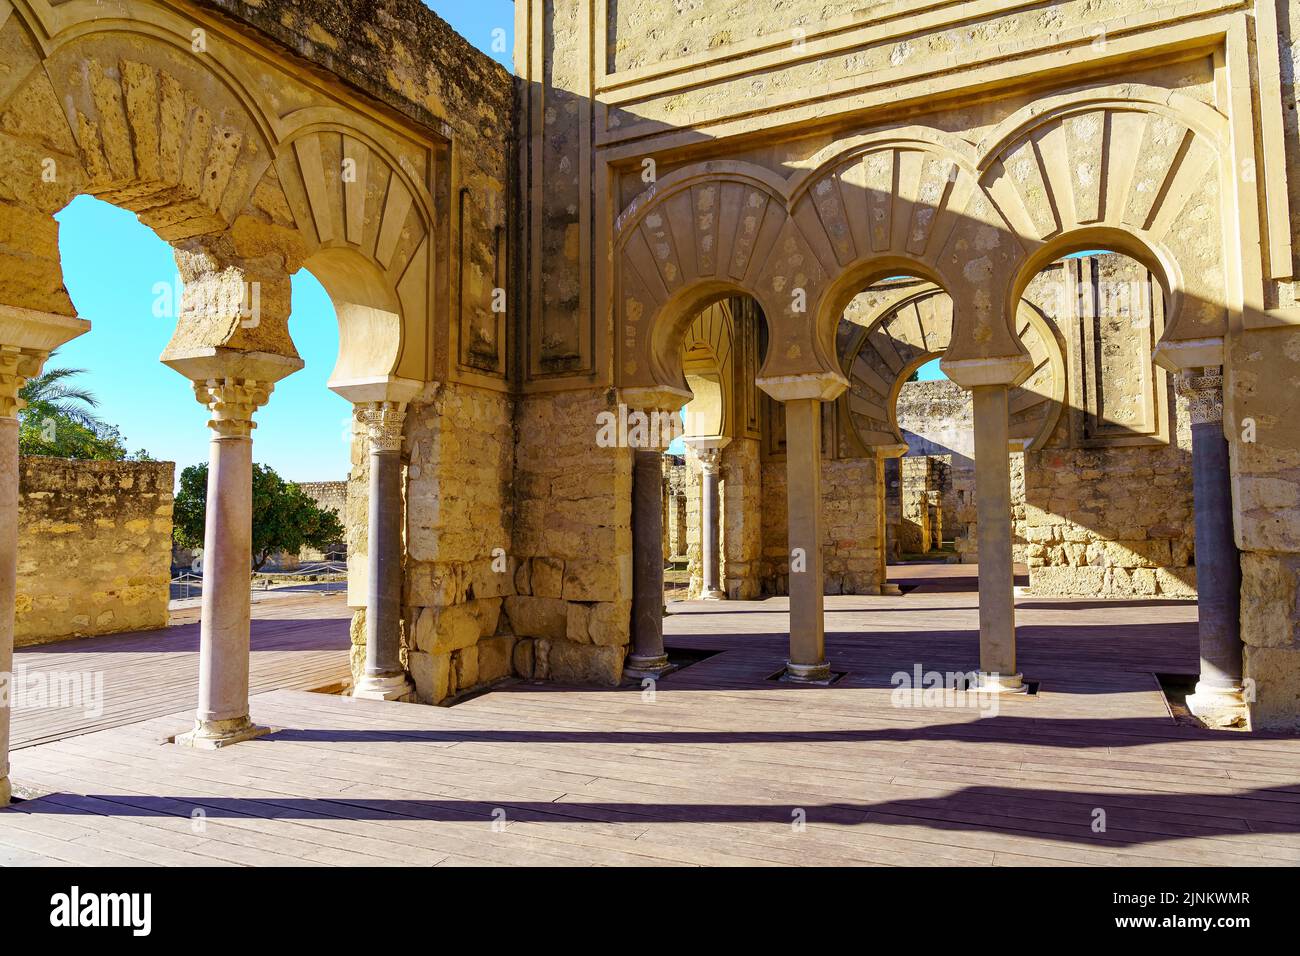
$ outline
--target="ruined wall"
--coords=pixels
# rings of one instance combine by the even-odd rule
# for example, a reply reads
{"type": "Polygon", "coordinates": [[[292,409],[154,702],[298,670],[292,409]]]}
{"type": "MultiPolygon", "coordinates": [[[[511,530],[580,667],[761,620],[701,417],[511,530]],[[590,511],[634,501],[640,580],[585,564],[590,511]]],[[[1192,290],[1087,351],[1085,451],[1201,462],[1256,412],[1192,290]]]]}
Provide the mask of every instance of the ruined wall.
{"type": "Polygon", "coordinates": [[[300,489],[322,509],[335,511],[341,516],[346,506],[346,481],[325,481],[323,482],[301,482],[297,483],[300,489]]]}
{"type": "Polygon", "coordinates": [[[759,440],[736,438],[723,451],[720,512],[722,539],[721,575],[722,589],[729,599],[749,600],[757,598],[761,592],[759,565],[762,555],[762,537],[761,514],[763,492],[759,440]]]}
{"type": "Polygon", "coordinates": [[[974,447],[973,403],[969,392],[947,378],[935,380],[906,382],[900,389],[895,407],[896,416],[910,455],[953,456],[959,460],[964,459],[966,467],[973,467],[974,447]]]}
{"type": "MultiPolygon", "coordinates": [[[[1283,113],[1292,261],[1288,280],[1267,284],[1268,305],[1284,308],[1290,324],[1241,332],[1231,338],[1225,373],[1225,431],[1229,439],[1234,479],[1234,519],[1237,543],[1242,550],[1241,625],[1252,726],[1300,731],[1300,390],[1293,384],[1300,380],[1300,296],[1296,255],[1300,250],[1300,118],[1297,114],[1297,76],[1300,71],[1300,6],[1279,3],[1278,84],[1287,109],[1283,113]]],[[[1262,316],[1248,310],[1247,319],[1255,326],[1264,325],[1262,316]]]]}
{"type": "Polygon", "coordinates": [[[1190,452],[1191,434],[1185,399],[1170,396],[1177,422],[1170,444],[1087,448],[1049,446],[1025,453],[1024,518],[1016,529],[1023,538],[1033,594],[1095,595],[1117,597],[1144,596],[1195,598],[1194,523],[1190,452]]]}
{"type": "Polygon", "coordinates": [[[89,461],[23,456],[19,461],[19,528],[15,641],[18,646],[76,637],[161,628],[167,625],[171,551],[174,464],[169,462],[129,462],[89,461]]]}
{"type": "MultiPolygon", "coordinates": [[[[621,307],[603,250],[630,200],[646,191],[642,161],[655,160],[659,177],[710,160],[752,162],[783,179],[807,167],[817,151],[865,133],[914,125],[961,138],[956,150],[980,149],[992,129],[1021,109],[1104,87],[1123,100],[1148,84],[1156,107],[1082,115],[1034,137],[1028,163],[993,164],[985,177],[1000,207],[1032,244],[1089,224],[1131,233],[1134,217],[1123,208],[1128,197],[1184,263],[1189,326],[1230,317],[1227,432],[1239,434],[1244,418],[1259,427],[1255,442],[1233,441],[1234,493],[1243,563],[1248,660],[1281,715],[1300,712],[1300,665],[1296,521],[1300,502],[1300,433],[1293,399],[1282,384],[1300,378],[1300,299],[1294,281],[1293,257],[1300,183],[1286,172],[1300,167],[1294,88],[1296,9],[1273,3],[1232,6],[1198,1],[1149,7],[1137,21],[1127,0],[1069,0],[1044,6],[971,3],[929,6],[921,16],[914,5],[692,0],[668,7],[646,0],[619,0],[595,7],[573,0],[530,0],[516,4],[525,83],[527,196],[540,210],[530,272],[528,387],[556,387],[569,368],[569,387],[617,386],[633,316],[615,326],[621,307]],[[1180,97],[1201,105],[1211,126],[1226,117],[1213,146],[1199,133],[1185,140],[1177,188],[1153,190],[1133,169],[1153,170],[1162,159],[1132,121],[1173,107],[1180,97]],[[1279,224],[1291,242],[1290,256],[1276,255],[1279,224]],[[1287,192],[1263,188],[1287,177],[1287,192]],[[1224,31],[1245,41],[1225,48],[1224,31]],[[1089,139],[1101,119],[1108,134],[1089,139]]],[[[1148,128],[1164,146],[1164,119],[1152,119],[1148,128]]],[[[1198,112],[1178,104],[1179,123],[1198,112]]]]}
{"type": "MultiPolygon", "coordinates": [[[[883,574],[878,529],[883,502],[883,489],[878,479],[875,459],[824,460],[822,464],[822,499],[824,591],[828,594],[879,594],[883,574]]],[[[767,460],[762,463],[763,494],[762,509],[763,559],[760,563],[762,591],[767,596],[788,594],[789,559],[785,460],[767,460]]]]}
{"type": "Polygon", "coordinates": [[[617,409],[603,395],[580,390],[522,399],[518,416],[514,490],[516,513],[513,556],[518,561],[515,594],[505,600],[505,614],[511,632],[520,639],[514,650],[515,669],[521,676],[565,682],[618,683],[629,637],[631,598],[631,449],[597,445],[598,414],[617,409]]]}
{"type": "Polygon", "coordinates": [[[515,567],[509,560],[513,511],[511,485],[513,470],[512,400],[498,391],[451,383],[438,388],[432,400],[411,406],[405,428],[406,474],[406,548],[404,614],[407,663],[420,700],[432,703],[510,674],[514,641],[502,617],[503,604],[514,592],[515,567]]]}
{"type": "Polygon", "coordinates": [[[932,491],[936,489],[937,480],[930,457],[919,455],[908,455],[902,459],[901,521],[898,527],[899,550],[906,556],[922,555],[932,550],[932,536],[929,504],[932,491]]]}
{"type": "MultiPolygon", "coordinates": [[[[342,522],[347,510],[348,481],[327,481],[325,482],[303,482],[297,483],[303,492],[324,510],[336,512],[342,522]]],[[[304,547],[296,557],[298,562],[319,562],[325,560],[330,556],[323,552],[309,547],[304,547]]],[[[346,550],[346,541],[339,541],[331,550],[346,550]]]]}

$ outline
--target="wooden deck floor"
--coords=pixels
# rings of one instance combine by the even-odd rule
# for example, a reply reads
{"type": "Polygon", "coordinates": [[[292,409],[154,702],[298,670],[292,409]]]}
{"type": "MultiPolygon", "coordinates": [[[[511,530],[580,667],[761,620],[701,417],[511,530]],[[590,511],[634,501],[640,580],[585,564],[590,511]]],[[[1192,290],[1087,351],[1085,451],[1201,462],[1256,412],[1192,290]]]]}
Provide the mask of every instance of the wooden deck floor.
{"type": "Polygon", "coordinates": [[[639,688],[596,690],[519,683],[448,708],[374,702],[280,689],[253,698],[253,716],[278,732],[216,753],[193,752],[163,742],[190,723],[185,711],[23,749],[13,756],[14,783],[47,794],[0,813],[0,862],[99,864],[606,864],[1103,865],[1232,864],[1293,866],[1300,861],[1300,739],[1206,731],[1173,722],[1151,672],[1196,670],[1194,607],[1183,603],[1022,599],[1018,618],[1023,671],[1042,685],[1037,696],[1007,699],[988,717],[969,707],[893,707],[891,677],[897,671],[970,669],[977,650],[975,596],[944,579],[920,584],[901,597],[827,598],[828,645],[833,667],[846,675],[831,687],[797,687],[765,679],[784,662],[785,601],[682,604],[666,622],[670,647],[719,652],[662,680],[652,695],[639,688]]]}
{"type": "MultiPolygon", "coordinates": [[[[197,696],[199,624],[197,607],[173,613],[171,626],[162,630],[95,637],[16,649],[14,672],[45,676],[48,683],[58,675],[74,674],[102,681],[100,694],[95,693],[93,682],[81,706],[17,708],[12,715],[12,747],[21,748],[193,708],[197,696]]],[[[259,595],[253,606],[250,687],[254,693],[279,688],[314,689],[338,684],[350,677],[348,662],[350,612],[343,594],[293,593],[259,595]]]]}

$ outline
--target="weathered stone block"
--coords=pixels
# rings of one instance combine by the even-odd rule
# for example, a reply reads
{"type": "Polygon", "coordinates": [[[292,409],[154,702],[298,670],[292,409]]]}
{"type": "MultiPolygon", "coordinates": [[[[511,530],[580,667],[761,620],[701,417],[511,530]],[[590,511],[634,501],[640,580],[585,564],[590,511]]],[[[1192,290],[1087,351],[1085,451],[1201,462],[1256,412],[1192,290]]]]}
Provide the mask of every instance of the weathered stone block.
{"type": "Polygon", "coordinates": [[[594,645],[611,647],[625,645],[629,642],[630,630],[631,600],[597,603],[591,607],[588,627],[588,637],[594,645]]]}
{"type": "Polygon", "coordinates": [[[531,570],[530,580],[531,584],[530,592],[533,596],[545,598],[561,598],[563,591],[563,582],[565,570],[565,561],[548,557],[535,557],[530,560],[531,570]]]}
{"type": "Polygon", "coordinates": [[[567,633],[567,622],[568,604],[562,599],[531,596],[513,596],[505,598],[505,612],[510,622],[513,633],[518,636],[564,639],[567,633]]]}
{"type": "Polygon", "coordinates": [[[611,601],[631,596],[631,557],[629,552],[597,559],[570,559],[565,564],[563,582],[563,597],[569,601],[611,601]]]}
{"type": "Polygon", "coordinates": [[[408,668],[416,688],[417,699],[422,703],[436,704],[448,697],[451,678],[451,657],[450,653],[432,654],[421,651],[411,651],[408,656],[408,668]]]}
{"type": "Polygon", "coordinates": [[[472,688],[480,682],[479,673],[479,653],[477,645],[456,650],[452,656],[455,688],[457,692],[472,688]]]}
{"type": "Polygon", "coordinates": [[[473,604],[460,604],[449,607],[423,609],[415,627],[415,641],[418,649],[429,653],[440,654],[471,646],[477,642],[482,632],[479,614],[473,604]]]}
{"type": "Polygon", "coordinates": [[[621,679],[624,651],[622,647],[607,647],[579,644],[564,640],[551,642],[548,655],[548,667],[550,678],[558,682],[605,685],[613,686],[618,684],[621,679]]]}
{"type": "Polygon", "coordinates": [[[1248,690],[1248,697],[1253,696],[1254,700],[1248,702],[1252,729],[1292,732],[1300,732],[1300,648],[1273,646],[1264,647],[1247,645],[1244,649],[1243,668],[1248,690]]]}
{"type": "Polygon", "coordinates": [[[477,646],[477,656],[478,678],[480,683],[492,682],[511,675],[513,671],[512,660],[517,638],[510,636],[484,637],[477,646]]]}

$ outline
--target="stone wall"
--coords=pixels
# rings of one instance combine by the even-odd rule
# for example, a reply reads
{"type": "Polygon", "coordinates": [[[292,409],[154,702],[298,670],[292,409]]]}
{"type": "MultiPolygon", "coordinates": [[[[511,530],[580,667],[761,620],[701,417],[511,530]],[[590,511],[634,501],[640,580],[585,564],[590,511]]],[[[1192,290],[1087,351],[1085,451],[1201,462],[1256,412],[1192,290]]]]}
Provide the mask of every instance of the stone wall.
{"type": "MultiPolygon", "coordinates": [[[[1018,537],[1023,536],[1032,593],[1044,594],[1192,598],[1196,596],[1190,419],[1186,399],[1174,393],[1173,383],[1158,373],[1154,385],[1164,393],[1137,401],[1135,385],[1153,370],[1136,367],[1132,349],[1101,349],[1099,389],[1112,397],[1104,420],[1090,425],[1088,410],[1072,407],[1043,449],[1025,452],[1023,521],[1017,524],[1018,537]],[[1130,437],[1149,413],[1145,407],[1154,406],[1154,437],[1146,439],[1130,437]]],[[[1130,333],[1141,326],[1117,314],[1112,321],[1130,333]]],[[[1102,268],[1116,269],[1119,256],[1095,257],[1102,268]]]]}
{"type": "MultiPolygon", "coordinates": [[[[764,492],[760,462],[760,441],[738,437],[723,447],[719,491],[720,521],[720,579],[722,592],[731,600],[752,600],[762,593],[759,566],[762,556],[761,500],[764,492]]],[[[697,455],[688,444],[685,466],[686,517],[684,553],[687,557],[690,577],[687,596],[691,599],[697,598],[703,589],[702,548],[702,473],[697,455]]],[[[665,514],[665,522],[672,520],[673,515],[665,514]]]]}
{"type": "MultiPolygon", "coordinates": [[[[1292,324],[1240,333],[1230,339],[1225,372],[1225,431],[1229,439],[1233,474],[1234,520],[1237,543],[1242,550],[1241,619],[1245,676],[1248,681],[1252,727],[1300,731],[1300,388],[1300,326],[1294,309],[1300,304],[1300,240],[1300,136],[1296,81],[1300,71],[1300,4],[1279,4],[1280,93],[1287,106],[1283,113],[1292,262],[1291,280],[1266,284],[1275,304],[1292,308],[1292,324]]],[[[1250,314],[1256,324],[1262,316],[1250,314]]]]}
{"type": "MultiPolygon", "coordinates": [[[[825,592],[829,594],[879,594],[883,572],[879,533],[880,515],[883,508],[883,487],[877,476],[875,459],[824,460],[822,465],[823,570],[825,592]]],[[[789,557],[786,503],[786,461],[769,460],[762,463],[763,492],[761,513],[763,549],[760,565],[762,593],[766,595],[788,594],[789,557]]]]}
{"type": "Polygon", "coordinates": [[[973,403],[969,392],[950,380],[945,379],[905,382],[899,391],[895,409],[897,420],[910,455],[951,456],[973,466],[974,446],[973,403]]]}
{"type": "Polygon", "coordinates": [[[631,450],[597,445],[598,414],[617,410],[610,394],[602,390],[561,392],[525,397],[519,403],[514,471],[515,527],[513,557],[517,562],[514,594],[505,599],[505,620],[518,641],[513,650],[516,673],[523,677],[570,682],[617,684],[629,638],[631,602],[631,450]]]}
{"type": "Polygon", "coordinates": [[[514,637],[501,611],[515,593],[516,566],[510,559],[514,504],[511,489],[513,470],[513,400],[498,391],[450,383],[438,388],[432,401],[415,404],[408,413],[404,436],[407,457],[404,621],[406,660],[420,700],[433,703],[512,674],[514,637]]]}
{"type": "Polygon", "coordinates": [[[1027,542],[1026,555],[1032,593],[1065,595],[1195,597],[1194,536],[1189,452],[1174,445],[1136,448],[1054,449],[1027,453],[1025,520],[1020,530],[1027,542]]]}
{"type": "Polygon", "coordinates": [[[762,538],[761,515],[763,491],[759,440],[737,437],[724,448],[720,494],[721,552],[721,587],[728,599],[750,600],[758,597],[762,591],[758,568],[762,557],[762,538]]]}
{"type": "Polygon", "coordinates": [[[899,546],[903,555],[913,556],[926,554],[933,549],[930,504],[932,492],[937,491],[938,477],[933,460],[929,455],[908,455],[902,459],[901,520],[898,527],[899,546]]]}
{"type": "Polygon", "coordinates": [[[15,641],[18,646],[77,637],[162,628],[167,625],[171,552],[174,464],[169,462],[131,462],[87,461],[41,457],[22,457],[19,461],[19,535],[15,641]]]}

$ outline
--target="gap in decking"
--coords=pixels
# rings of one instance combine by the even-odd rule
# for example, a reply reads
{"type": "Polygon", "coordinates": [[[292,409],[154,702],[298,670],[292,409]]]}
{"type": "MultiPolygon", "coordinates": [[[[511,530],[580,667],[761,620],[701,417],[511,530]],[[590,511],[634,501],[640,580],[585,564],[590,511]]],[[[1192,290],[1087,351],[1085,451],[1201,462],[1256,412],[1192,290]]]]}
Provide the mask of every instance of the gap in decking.
{"type": "MultiPolygon", "coordinates": [[[[1038,695],[1041,684],[1039,680],[1025,679],[1023,682],[1026,689],[1024,696],[1033,697],[1038,695]]],[[[963,676],[955,689],[975,693],[979,692],[977,688],[973,685],[969,678],[963,676]]]]}
{"type": "Polygon", "coordinates": [[[1200,724],[1199,720],[1191,714],[1186,704],[1186,698],[1193,693],[1199,678],[1198,674],[1159,672],[1152,673],[1162,694],[1167,711],[1172,719],[1180,723],[1200,724]]]}
{"type": "Polygon", "coordinates": [[[834,685],[848,676],[849,672],[845,671],[832,671],[828,680],[824,681],[791,681],[786,678],[786,667],[782,668],[764,679],[768,681],[788,683],[806,686],[825,687],[834,685]]]}

